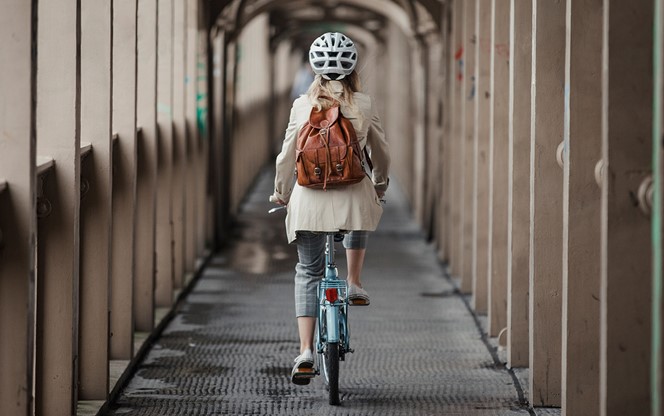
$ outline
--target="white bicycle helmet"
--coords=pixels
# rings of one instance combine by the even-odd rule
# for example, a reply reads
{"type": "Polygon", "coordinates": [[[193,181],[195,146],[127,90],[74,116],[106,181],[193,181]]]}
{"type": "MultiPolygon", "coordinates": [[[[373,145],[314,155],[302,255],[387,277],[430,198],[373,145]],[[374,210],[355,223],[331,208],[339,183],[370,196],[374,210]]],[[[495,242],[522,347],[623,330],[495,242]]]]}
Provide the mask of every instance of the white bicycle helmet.
{"type": "Polygon", "coordinates": [[[309,61],[314,73],[319,75],[328,80],[339,80],[350,74],[355,69],[357,62],[357,50],[352,40],[343,34],[338,32],[328,32],[315,39],[310,48],[309,53],[309,61]]]}

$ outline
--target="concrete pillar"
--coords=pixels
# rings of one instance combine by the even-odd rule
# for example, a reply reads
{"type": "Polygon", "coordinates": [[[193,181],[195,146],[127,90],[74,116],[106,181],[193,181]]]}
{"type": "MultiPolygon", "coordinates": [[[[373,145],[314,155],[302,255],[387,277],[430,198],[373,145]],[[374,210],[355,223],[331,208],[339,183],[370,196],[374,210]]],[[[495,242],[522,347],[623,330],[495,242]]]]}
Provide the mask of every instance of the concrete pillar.
{"type": "Polygon", "coordinates": [[[507,319],[508,324],[507,343],[507,358],[509,367],[527,367],[529,362],[528,321],[530,232],[530,150],[531,103],[532,28],[532,0],[511,0],[510,28],[509,113],[508,241],[507,276],[508,280],[507,319]]]}
{"type": "Polygon", "coordinates": [[[113,150],[113,192],[111,306],[111,359],[131,360],[133,354],[133,297],[135,225],[136,178],[137,174],[136,115],[136,29],[137,0],[124,0],[113,3],[113,108],[112,129],[118,138],[113,150]]]}
{"type": "Polygon", "coordinates": [[[208,242],[212,243],[215,238],[208,238],[208,234],[214,232],[214,224],[210,202],[211,196],[208,192],[211,180],[208,173],[210,145],[211,140],[209,124],[209,110],[208,82],[212,83],[212,80],[208,81],[208,45],[211,41],[208,35],[205,17],[201,15],[202,4],[197,0],[189,0],[198,2],[199,8],[199,25],[197,41],[198,50],[197,57],[195,84],[196,92],[196,127],[198,134],[198,158],[196,163],[197,187],[197,240],[196,244],[198,253],[203,253],[208,242]]]}
{"type": "Polygon", "coordinates": [[[410,144],[413,148],[413,159],[411,163],[413,169],[411,178],[413,191],[412,206],[414,217],[421,229],[426,229],[427,223],[427,211],[426,202],[428,184],[427,183],[428,171],[426,143],[425,123],[426,81],[428,68],[424,64],[428,51],[425,39],[412,41],[409,53],[409,62],[411,62],[411,76],[409,80],[411,92],[409,109],[411,115],[409,136],[411,136],[410,144]]]}
{"type": "Polygon", "coordinates": [[[474,165],[476,169],[474,191],[475,210],[474,215],[475,230],[473,254],[473,271],[472,304],[477,314],[488,314],[488,249],[489,221],[489,156],[491,97],[491,66],[492,32],[491,28],[492,14],[492,2],[477,0],[476,12],[477,16],[477,35],[478,43],[476,49],[476,108],[475,113],[477,134],[474,165]]]}
{"type": "Polygon", "coordinates": [[[156,227],[156,275],[155,298],[157,306],[168,307],[173,303],[173,290],[174,278],[172,236],[173,229],[171,224],[172,214],[172,202],[173,112],[173,63],[173,0],[158,0],[158,10],[157,33],[158,44],[157,67],[157,93],[158,155],[156,227]]]}
{"type": "Polygon", "coordinates": [[[155,249],[156,205],[157,143],[156,114],[156,85],[157,39],[156,35],[157,17],[157,0],[142,0],[138,2],[137,17],[137,124],[142,129],[137,138],[137,181],[135,258],[142,260],[135,262],[135,273],[133,295],[135,329],[139,331],[151,331],[154,325],[155,249]]]}
{"type": "MultiPolygon", "coordinates": [[[[440,240],[439,235],[441,218],[438,214],[439,208],[438,202],[440,199],[442,187],[442,162],[440,149],[443,132],[442,127],[442,116],[441,109],[443,105],[444,97],[442,85],[445,81],[444,70],[446,62],[443,51],[444,45],[440,33],[434,32],[425,37],[428,52],[423,58],[423,63],[427,68],[426,72],[427,76],[425,88],[425,131],[427,166],[427,192],[425,201],[427,226],[425,230],[427,238],[438,244],[440,240]]],[[[376,82],[378,77],[372,77],[372,82],[376,82]]],[[[374,48],[379,48],[378,43],[374,48]]]]}
{"type": "Polygon", "coordinates": [[[198,234],[197,236],[198,195],[205,182],[199,184],[196,176],[200,140],[197,127],[197,88],[198,38],[198,0],[187,0],[186,19],[185,84],[185,124],[186,146],[186,175],[185,198],[185,272],[189,273],[194,272],[195,262],[200,253],[197,246],[198,234]]]}
{"type": "Polygon", "coordinates": [[[454,85],[456,81],[455,61],[454,57],[455,53],[454,24],[454,3],[452,2],[447,4],[447,14],[446,19],[447,23],[446,48],[448,50],[445,63],[446,67],[445,104],[443,108],[444,112],[444,132],[442,141],[443,173],[442,208],[444,217],[442,223],[444,243],[442,245],[443,254],[448,266],[448,270],[451,270],[453,251],[453,224],[452,220],[453,202],[453,163],[452,161],[453,149],[454,113],[455,109],[453,104],[454,90],[454,85]]]}
{"type": "MultiPolygon", "coordinates": [[[[444,64],[441,39],[438,33],[432,33],[423,38],[425,53],[422,57],[422,63],[424,67],[425,81],[424,80],[423,115],[426,167],[427,165],[426,190],[424,204],[425,212],[424,217],[425,221],[424,230],[428,239],[436,241],[439,219],[437,215],[437,203],[442,185],[440,180],[442,171],[441,169],[440,148],[442,128],[442,121],[440,110],[443,100],[440,85],[443,81],[441,70],[444,64]]],[[[376,81],[378,77],[372,77],[372,82],[376,81]]]]}
{"type": "Polygon", "coordinates": [[[422,229],[426,229],[428,222],[426,201],[428,189],[427,179],[429,170],[426,139],[426,94],[428,71],[425,61],[428,55],[426,40],[422,39],[413,43],[410,53],[410,62],[412,62],[412,75],[410,81],[412,90],[410,107],[413,117],[411,121],[412,137],[411,144],[414,148],[413,161],[413,185],[414,190],[413,211],[416,220],[422,229]]]}
{"type": "Polygon", "coordinates": [[[37,3],[23,0],[3,1],[3,12],[0,16],[0,94],[0,115],[3,133],[0,137],[0,232],[0,341],[0,397],[0,414],[28,416],[33,398],[32,384],[33,378],[35,259],[36,223],[35,190],[35,155],[36,149],[34,104],[32,99],[35,93],[33,81],[36,74],[36,63],[31,48],[33,32],[37,23],[33,16],[33,9],[37,3]]]}
{"type": "Polygon", "coordinates": [[[441,62],[441,68],[440,94],[442,109],[440,117],[442,117],[441,124],[441,136],[438,150],[441,163],[441,176],[442,180],[440,192],[438,198],[435,203],[438,208],[435,215],[438,215],[438,234],[437,238],[438,248],[438,255],[442,262],[449,262],[449,191],[448,187],[450,171],[449,169],[448,146],[448,141],[450,136],[449,101],[452,80],[451,69],[451,63],[452,47],[450,41],[450,8],[448,3],[444,3],[441,9],[441,31],[440,31],[442,47],[441,62]]]}
{"type": "Polygon", "coordinates": [[[474,222],[473,213],[475,208],[473,194],[475,180],[474,175],[475,170],[474,157],[476,130],[475,106],[476,98],[476,73],[475,68],[477,37],[476,24],[476,1],[465,1],[464,6],[464,15],[463,44],[465,60],[464,61],[461,97],[463,133],[460,139],[462,149],[460,172],[462,179],[462,186],[459,195],[461,206],[461,222],[462,260],[460,272],[461,281],[460,290],[464,293],[470,293],[472,289],[473,232],[474,222]]]}
{"type": "Polygon", "coordinates": [[[533,27],[531,127],[530,192],[531,201],[530,218],[530,332],[530,377],[529,400],[533,406],[560,406],[560,400],[561,300],[562,277],[562,171],[556,160],[556,151],[563,138],[565,38],[565,2],[533,2],[533,27]]]}
{"type": "Polygon", "coordinates": [[[173,159],[172,172],[172,195],[173,263],[174,287],[179,288],[183,287],[185,272],[184,260],[185,254],[185,185],[186,163],[185,86],[186,61],[185,57],[186,43],[185,31],[186,27],[186,1],[174,1],[173,6],[173,56],[172,60],[173,66],[173,95],[172,110],[173,122],[172,155],[173,159]]]}
{"type": "Polygon", "coordinates": [[[92,149],[81,161],[81,178],[83,185],[81,207],[81,234],[79,348],[80,354],[79,377],[79,399],[84,400],[105,400],[108,394],[109,372],[109,282],[111,266],[110,252],[111,226],[112,157],[111,150],[111,34],[112,10],[107,0],[81,2],[81,141],[91,143],[92,149]]]}
{"type": "Polygon", "coordinates": [[[51,210],[45,210],[38,223],[37,302],[35,410],[35,415],[70,415],[75,413],[78,355],[78,310],[79,256],[80,160],[80,129],[80,57],[77,45],[81,42],[77,26],[80,11],[78,1],[74,0],[39,1],[38,12],[37,46],[39,53],[37,59],[37,154],[54,158],[56,164],[43,187],[41,202],[51,210]]]}
{"type": "MultiPolygon", "coordinates": [[[[426,151],[428,170],[428,175],[427,179],[428,189],[425,205],[427,210],[427,224],[426,233],[427,237],[436,243],[438,249],[440,249],[440,223],[442,218],[439,214],[439,202],[442,189],[443,165],[440,152],[443,132],[441,109],[445,100],[442,86],[445,81],[444,67],[446,62],[443,51],[444,47],[442,38],[439,33],[427,35],[428,54],[424,58],[424,63],[427,67],[427,79],[425,88],[426,96],[425,108],[426,116],[426,151]]],[[[376,82],[377,78],[372,78],[372,82],[376,82]]]]}
{"type": "Polygon", "coordinates": [[[652,265],[651,240],[651,221],[639,208],[646,209],[639,197],[639,188],[652,169],[652,135],[653,67],[653,1],[632,2],[604,0],[603,86],[603,120],[602,143],[603,160],[606,164],[602,186],[602,242],[601,284],[600,405],[601,415],[647,414],[650,410],[651,322],[652,265]]]}
{"type": "Polygon", "coordinates": [[[461,219],[461,170],[463,166],[460,160],[462,154],[462,97],[461,92],[463,81],[463,66],[464,62],[463,35],[463,1],[457,0],[452,5],[453,10],[452,15],[452,43],[454,52],[452,57],[453,61],[452,69],[453,81],[451,106],[450,111],[451,125],[450,146],[450,168],[451,172],[450,179],[450,233],[450,270],[453,276],[458,276],[460,272],[462,263],[461,244],[462,235],[460,223],[461,219]]]}
{"type": "Polygon", "coordinates": [[[489,194],[489,228],[488,303],[488,332],[490,336],[497,336],[507,325],[507,258],[508,254],[507,243],[508,217],[508,121],[509,47],[510,0],[492,0],[491,91],[490,129],[489,194]]]}
{"type": "Polygon", "coordinates": [[[600,244],[601,193],[595,179],[594,167],[601,158],[601,97],[602,3],[590,0],[567,0],[566,9],[565,105],[564,130],[563,225],[562,316],[562,346],[561,403],[563,415],[599,415],[599,380],[600,244]]]}
{"type": "Polygon", "coordinates": [[[662,120],[664,120],[663,114],[664,90],[664,56],[661,51],[664,44],[664,7],[662,0],[657,0],[655,4],[654,17],[655,15],[654,58],[654,85],[653,138],[653,161],[654,197],[652,213],[653,233],[653,244],[652,248],[653,262],[653,310],[652,321],[653,346],[659,346],[651,352],[653,359],[651,377],[651,415],[659,415],[663,414],[664,384],[664,362],[662,338],[664,317],[663,292],[662,243],[663,245],[662,232],[663,204],[662,197],[664,190],[663,186],[664,160],[664,144],[660,140],[663,130],[662,120]]]}
{"type": "Polygon", "coordinates": [[[211,115],[210,142],[209,140],[210,150],[210,173],[212,200],[206,198],[206,204],[213,205],[213,212],[208,213],[212,216],[215,227],[215,234],[210,241],[215,241],[215,245],[219,245],[219,240],[225,231],[225,222],[230,205],[230,200],[227,186],[230,167],[223,162],[224,150],[229,148],[228,139],[231,119],[227,110],[230,92],[227,94],[230,84],[229,79],[232,66],[229,61],[233,60],[229,44],[227,43],[228,37],[227,33],[223,31],[217,31],[216,36],[211,41],[211,67],[207,70],[213,74],[213,83],[208,87],[211,91],[210,98],[212,110],[211,115]]]}

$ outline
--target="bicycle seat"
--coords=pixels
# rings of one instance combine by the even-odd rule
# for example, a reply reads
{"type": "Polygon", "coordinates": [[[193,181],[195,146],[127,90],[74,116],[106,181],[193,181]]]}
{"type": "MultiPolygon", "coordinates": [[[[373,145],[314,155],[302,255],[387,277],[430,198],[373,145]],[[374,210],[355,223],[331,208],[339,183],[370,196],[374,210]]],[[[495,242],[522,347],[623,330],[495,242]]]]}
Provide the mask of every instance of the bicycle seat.
{"type": "Polygon", "coordinates": [[[334,240],[335,242],[339,242],[343,241],[344,237],[344,234],[340,232],[338,232],[334,234],[334,240]]]}

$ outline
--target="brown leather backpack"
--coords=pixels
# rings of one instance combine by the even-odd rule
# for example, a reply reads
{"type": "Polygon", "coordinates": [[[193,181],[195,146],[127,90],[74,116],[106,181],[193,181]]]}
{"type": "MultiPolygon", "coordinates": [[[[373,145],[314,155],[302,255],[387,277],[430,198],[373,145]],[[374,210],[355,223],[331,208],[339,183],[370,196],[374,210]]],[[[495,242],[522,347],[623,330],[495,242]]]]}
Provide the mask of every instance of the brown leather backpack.
{"type": "Polygon", "coordinates": [[[300,186],[318,189],[324,189],[344,186],[360,182],[365,176],[362,159],[362,154],[355,130],[350,121],[341,114],[339,107],[335,106],[323,111],[311,110],[309,120],[301,129],[297,138],[296,161],[296,169],[297,181],[300,186]]]}

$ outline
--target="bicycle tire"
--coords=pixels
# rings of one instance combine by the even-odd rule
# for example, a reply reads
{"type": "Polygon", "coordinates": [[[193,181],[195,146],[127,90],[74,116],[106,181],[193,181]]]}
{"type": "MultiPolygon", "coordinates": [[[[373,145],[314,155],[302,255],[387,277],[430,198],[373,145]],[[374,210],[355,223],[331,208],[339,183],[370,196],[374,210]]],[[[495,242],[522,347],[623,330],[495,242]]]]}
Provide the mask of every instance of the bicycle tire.
{"type": "Polygon", "coordinates": [[[324,365],[325,377],[328,384],[329,405],[340,405],[339,394],[339,388],[338,390],[339,382],[339,343],[328,343],[325,354],[324,365]]]}

